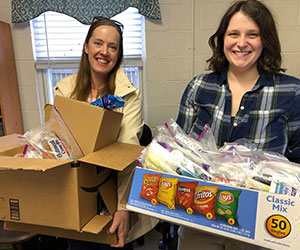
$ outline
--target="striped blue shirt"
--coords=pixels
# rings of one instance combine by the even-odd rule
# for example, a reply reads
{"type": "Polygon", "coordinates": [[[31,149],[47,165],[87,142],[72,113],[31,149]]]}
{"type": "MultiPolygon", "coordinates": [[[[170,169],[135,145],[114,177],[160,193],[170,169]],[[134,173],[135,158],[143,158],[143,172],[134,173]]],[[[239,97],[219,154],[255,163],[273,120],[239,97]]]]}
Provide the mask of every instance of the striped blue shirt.
{"type": "Polygon", "coordinates": [[[226,142],[233,142],[241,138],[245,138],[256,145],[259,150],[277,152],[286,156],[289,160],[300,163],[300,80],[294,77],[283,74],[261,74],[252,90],[245,93],[242,99],[237,113],[232,124],[231,119],[232,96],[227,79],[227,72],[217,73],[201,74],[192,79],[186,88],[182,97],[177,122],[184,130],[187,133],[193,132],[199,135],[203,129],[205,123],[210,125],[219,148],[226,142]]]}

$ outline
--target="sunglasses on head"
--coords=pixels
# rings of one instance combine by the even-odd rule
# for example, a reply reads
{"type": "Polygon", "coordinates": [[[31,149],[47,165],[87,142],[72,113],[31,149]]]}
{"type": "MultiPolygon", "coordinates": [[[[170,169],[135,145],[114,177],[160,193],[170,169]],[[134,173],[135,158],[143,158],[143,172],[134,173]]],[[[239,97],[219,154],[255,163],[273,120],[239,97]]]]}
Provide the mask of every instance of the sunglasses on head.
{"type": "Polygon", "coordinates": [[[123,33],[124,27],[125,26],[121,23],[115,20],[100,16],[95,16],[92,21],[92,23],[97,22],[95,21],[108,20],[112,22],[118,26],[121,32],[122,33],[123,33]]]}

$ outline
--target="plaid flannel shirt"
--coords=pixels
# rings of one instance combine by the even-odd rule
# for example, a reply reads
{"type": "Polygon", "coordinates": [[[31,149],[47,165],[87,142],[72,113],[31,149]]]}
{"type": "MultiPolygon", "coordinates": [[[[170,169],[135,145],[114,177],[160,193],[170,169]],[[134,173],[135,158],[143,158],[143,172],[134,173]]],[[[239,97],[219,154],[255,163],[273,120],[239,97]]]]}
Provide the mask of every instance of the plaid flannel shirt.
{"type": "Polygon", "coordinates": [[[218,148],[226,142],[233,142],[241,138],[245,138],[256,145],[259,150],[276,152],[285,155],[289,160],[300,163],[300,79],[283,74],[261,74],[258,80],[252,90],[245,93],[242,99],[237,113],[232,123],[231,120],[231,107],[232,98],[227,79],[227,71],[220,73],[201,74],[192,79],[186,88],[182,97],[177,122],[184,130],[187,133],[193,132],[199,135],[203,129],[205,124],[209,124],[216,140],[218,148]]]}

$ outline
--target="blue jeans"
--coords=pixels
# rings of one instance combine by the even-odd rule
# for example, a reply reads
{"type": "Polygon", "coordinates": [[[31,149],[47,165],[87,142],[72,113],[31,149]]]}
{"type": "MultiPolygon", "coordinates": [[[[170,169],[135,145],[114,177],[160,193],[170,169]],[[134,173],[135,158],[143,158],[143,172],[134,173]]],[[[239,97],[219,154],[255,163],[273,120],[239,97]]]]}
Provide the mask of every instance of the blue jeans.
{"type": "Polygon", "coordinates": [[[70,250],[133,250],[133,247],[131,242],[126,244],[125,245],[123,248],[119,248],[111,247],[110,245],[106,244],[90,242],[85,241],[75,240],[68,239],[68,245],[70,250]]]}

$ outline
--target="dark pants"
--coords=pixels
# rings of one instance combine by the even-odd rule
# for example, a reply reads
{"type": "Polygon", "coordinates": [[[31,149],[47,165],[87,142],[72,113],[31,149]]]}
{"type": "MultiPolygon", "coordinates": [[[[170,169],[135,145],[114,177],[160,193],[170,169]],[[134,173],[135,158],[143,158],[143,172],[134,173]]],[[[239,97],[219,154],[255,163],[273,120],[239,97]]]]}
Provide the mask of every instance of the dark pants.
{"type": "Polygon", "coordinates": [[[106,244],[97,243],[84,241],[74,240],[68,239],[68,245],[70,250],[133,250],[133,248],[132,243],[127,243],[123,248],[119,248],[111,247],[110,245],[106,244]]]}

